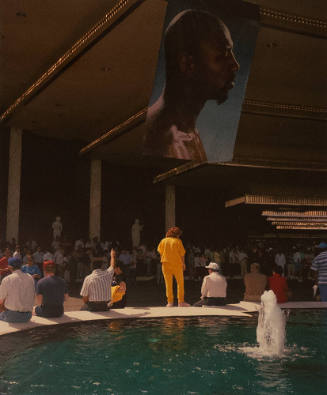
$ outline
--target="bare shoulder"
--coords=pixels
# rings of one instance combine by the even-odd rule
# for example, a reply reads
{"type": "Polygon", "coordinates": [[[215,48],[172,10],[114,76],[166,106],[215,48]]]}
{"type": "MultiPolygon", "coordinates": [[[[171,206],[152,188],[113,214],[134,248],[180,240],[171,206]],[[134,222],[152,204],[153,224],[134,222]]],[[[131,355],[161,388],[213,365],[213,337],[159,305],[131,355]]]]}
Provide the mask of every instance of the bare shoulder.
{"type": "Polygon", "coordinates": [[[161,97],[148,109],[146,123],[146,131],[144,139],[144,148],[146,153],[159,155],[160,153],[164,154],[166,146],[170,144],[172,139],[171,122],[169,117],[164,109],[161,97]]]}

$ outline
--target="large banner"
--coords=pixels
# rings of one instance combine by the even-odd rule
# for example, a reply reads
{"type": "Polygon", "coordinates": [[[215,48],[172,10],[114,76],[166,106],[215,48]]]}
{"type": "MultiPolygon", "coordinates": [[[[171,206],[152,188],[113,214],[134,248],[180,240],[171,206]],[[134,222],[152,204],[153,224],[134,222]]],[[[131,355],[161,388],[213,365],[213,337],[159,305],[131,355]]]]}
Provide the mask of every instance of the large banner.
{"type": "Polygon", "coordinates": [[[147,114],[144,147],[144,154],[153,156],[166,157],[188,160],[217,162],[232,160],[235,141],[251,63],[254,51],[258,27],[258,6],[239,0],[182,0],[174,1],[170,0],[168,4],[154,86],[147,114]]]}

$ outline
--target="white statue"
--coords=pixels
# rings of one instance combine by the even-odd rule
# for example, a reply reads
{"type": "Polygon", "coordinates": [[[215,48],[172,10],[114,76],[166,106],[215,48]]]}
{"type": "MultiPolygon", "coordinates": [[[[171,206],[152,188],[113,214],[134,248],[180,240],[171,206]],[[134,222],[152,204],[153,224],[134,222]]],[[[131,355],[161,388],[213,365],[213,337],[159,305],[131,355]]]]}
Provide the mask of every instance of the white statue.
{"type": "Polygon", "coordinates": [[[61,220],[61,217],[56,217],[56,220],[52,223],[53,235],[53,239],[56,240],[58,238],[60,238],[62,233],[63,227],[61,220]]]}
{"type": "Polygon", "coordinates": [[[139,219],[135,219],[135,221],[131,228],[132,244],[133,248],[137,248],[140,244],[141,236],[141,232],[143,228],[143,225],[140,225],[139,219]]]}

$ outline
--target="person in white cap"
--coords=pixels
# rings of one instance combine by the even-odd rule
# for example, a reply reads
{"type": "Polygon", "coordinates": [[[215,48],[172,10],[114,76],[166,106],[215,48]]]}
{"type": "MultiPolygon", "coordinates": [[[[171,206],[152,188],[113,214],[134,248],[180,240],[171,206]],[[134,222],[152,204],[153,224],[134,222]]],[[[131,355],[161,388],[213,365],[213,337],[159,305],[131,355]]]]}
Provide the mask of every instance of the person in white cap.
{"type": "Polygon", "coordinates": [[[208,269],[209,275],[204,277],[201,289],[201,300],[195,303],[194,306],[200,307],[201,306],[217,306],[226,304],[226,300],[227,282],[224,276],[219,273],[220,267],[218,263],[212,262],[205,268],[208,269]]]}

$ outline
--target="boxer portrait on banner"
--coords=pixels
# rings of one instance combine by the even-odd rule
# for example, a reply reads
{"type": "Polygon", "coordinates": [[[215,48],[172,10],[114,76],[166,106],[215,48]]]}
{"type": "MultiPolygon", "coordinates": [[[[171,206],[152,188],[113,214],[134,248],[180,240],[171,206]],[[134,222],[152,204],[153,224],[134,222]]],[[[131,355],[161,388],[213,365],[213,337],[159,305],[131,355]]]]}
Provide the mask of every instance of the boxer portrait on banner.
{"type": "Polygon", "coordinates": [[[222,20],[215,15],[203,10],[190,9],[178,13],[169,24],[166,30],[164,40],[166,76],[165,86],[160,96],[150,107],[147,114],[147,129],[144,146],[144,153],[155,156],[170,157],[187,160],[206,161],[207,157],[200,137],[196,127],[196,121],[207,100],[215,100],[218,106],[227,100],[229,91],[234,87],[234,83],[239,66],[233,52],[233,43],[229,29],[222,20]]]}

